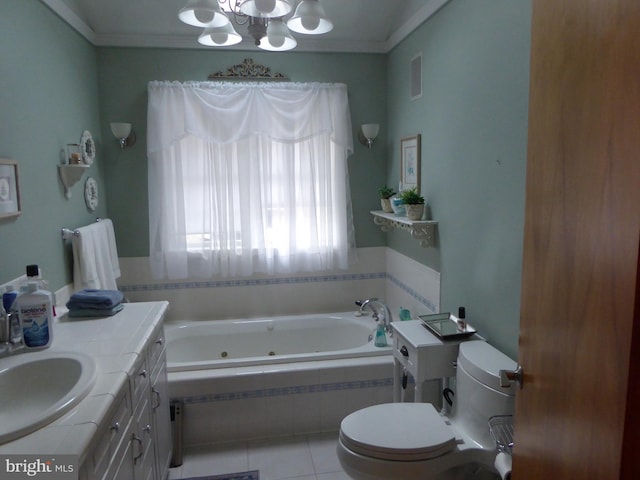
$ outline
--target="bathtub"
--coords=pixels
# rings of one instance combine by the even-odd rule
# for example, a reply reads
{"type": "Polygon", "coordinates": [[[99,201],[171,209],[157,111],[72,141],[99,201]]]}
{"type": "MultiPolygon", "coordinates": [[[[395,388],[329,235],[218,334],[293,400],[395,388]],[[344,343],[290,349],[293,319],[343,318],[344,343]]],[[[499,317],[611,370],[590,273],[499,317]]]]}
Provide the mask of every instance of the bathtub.
{"type": "Polygon", "coordinates": [[[165,323],[169,393],[172,401],[183,403],[184,444],[192,445],[239,441],[260,438],[338,430],[340,422],[347,414],[370,405],[393,401],[393,359],[390,347],[374,347],[373,335],[376,326],[370,316],[357,317],[353,312],[331,313],[241,320],[202,320],[165,323]]]}
{"type": "Polygon", "coordinates": [[[351,311],[331,314],[316,314],[242,320],[223,320],[193,321],[165,324],[165,334],[167,345],[167,363],[169,372],[225,368],[252,365],[262,365],[347,358],[357,358],[389,354],[389,348],[375,347],[373,340],[376,325],[370,316],[357,316],[351,311]]]}

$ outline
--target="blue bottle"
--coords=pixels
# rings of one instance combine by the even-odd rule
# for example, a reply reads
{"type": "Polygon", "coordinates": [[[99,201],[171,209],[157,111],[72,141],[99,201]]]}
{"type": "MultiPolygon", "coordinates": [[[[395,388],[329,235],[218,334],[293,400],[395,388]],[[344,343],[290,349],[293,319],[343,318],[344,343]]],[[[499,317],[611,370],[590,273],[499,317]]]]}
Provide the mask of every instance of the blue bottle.
{"type": "Polygon", "coordinates": [[[14,309],[14,304],[17,297],[17,293],[14,289],[13,285],[8,285],[5,291],[2,296],[2,302],[4,310],[7,314],[11,313],[12,309],[14,309]]]}
{"type": "Polygon", "coordinates": [[[386,347],[387,345],[386,334],[385,336],[384,326],[380,323],[377,327],[375,337],[374,345],[377,347],[386,347]]]}

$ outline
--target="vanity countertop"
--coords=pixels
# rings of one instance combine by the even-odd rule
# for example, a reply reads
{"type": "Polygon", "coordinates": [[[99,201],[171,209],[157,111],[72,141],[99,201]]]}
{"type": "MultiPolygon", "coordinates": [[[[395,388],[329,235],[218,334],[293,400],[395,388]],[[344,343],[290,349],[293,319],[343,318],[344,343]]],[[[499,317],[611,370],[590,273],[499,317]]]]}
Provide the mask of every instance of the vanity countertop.
{"type": "MultiPolygon", "coordinates": [[[[125,387],[139,357],[144,354],[145,347],[151,336],[156,334],[161,326],[168,307],[168,301],[127,303],[121,311],[112,317],[92,318],[69,318],[66,314],[56,319],[53,331],[53,340],[49,351],[70,351],[86,353],[94,358],[97,368],[97,376],[95,384],[90,392],[76,407],[46,426],[30,434],[10,442],[0,445],[0,454],[78,455],[80,462],[99,426],[106,416],[120,391],[125,387]]],[[[28,351],[17,355],[29,355],[28,351]]]]}

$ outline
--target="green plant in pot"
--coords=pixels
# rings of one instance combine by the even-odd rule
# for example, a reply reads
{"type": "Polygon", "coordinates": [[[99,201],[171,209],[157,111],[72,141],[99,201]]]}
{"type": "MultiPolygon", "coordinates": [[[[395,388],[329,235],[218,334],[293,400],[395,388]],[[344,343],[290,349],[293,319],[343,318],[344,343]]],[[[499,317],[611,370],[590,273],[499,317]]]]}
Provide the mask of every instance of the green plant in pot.
{"type": "Polygon", "coordinates": [[[398,197],[404,201],[407,217],[411,220],[419,220],[423,217],[425,200],[423,196],[418,192],[417,187],[401,191],[398,197]]]}
{"type": "Polygon", "coordinates": [[[380,197],[382,210],[386,213],[391,213],[393,212],[390,199],[396,192],[392,188],[385,185],[381,188],[379,190],[380,197]]]}

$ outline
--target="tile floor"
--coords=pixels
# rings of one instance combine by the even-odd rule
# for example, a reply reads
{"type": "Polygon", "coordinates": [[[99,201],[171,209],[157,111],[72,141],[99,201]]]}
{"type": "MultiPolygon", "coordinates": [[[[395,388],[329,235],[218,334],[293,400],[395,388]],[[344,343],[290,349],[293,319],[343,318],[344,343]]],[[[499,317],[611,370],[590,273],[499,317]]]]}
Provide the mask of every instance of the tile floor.
{"type": "Polygon", "coordinates": [[[215,475],[253,470],[260,470],[260,480],[351,480],[341,469],[336,453],[337,432],[282,438],[259,440],[231,444],[191,447],[186,448],[183,455],[183,466],[170,469],[169,479],[174,480],[209,475],[215,475]]]}

